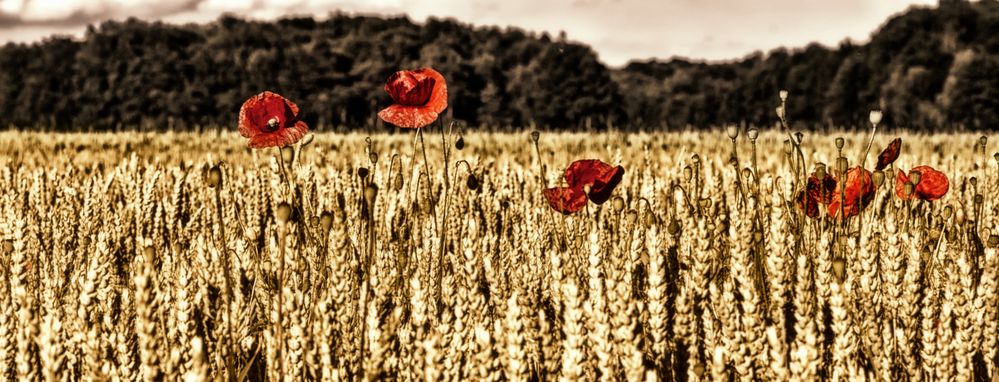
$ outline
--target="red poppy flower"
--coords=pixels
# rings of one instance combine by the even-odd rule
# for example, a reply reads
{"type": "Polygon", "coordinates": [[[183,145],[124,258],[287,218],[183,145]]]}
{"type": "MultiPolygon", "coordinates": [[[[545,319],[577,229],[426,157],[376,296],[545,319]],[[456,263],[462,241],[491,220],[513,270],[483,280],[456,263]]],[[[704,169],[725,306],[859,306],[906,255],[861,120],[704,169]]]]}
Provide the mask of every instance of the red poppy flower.
{"type": "MultiPolygon", "coordinates": [[[[846,217],[855,216],[872,201],[875,195],[875,188],[872,178],[872,173],[858,166],[847,170],[847,177],[843,197],[843,212],[846,217]]],[[[840,209],[840,187],[837,183],[836,193],[833,196],[829,204],[829,215],[835,217],[838,213],[840,209]]]]}
{"type": "Polygon", "coordinates": [[[568,214],[576,212],[580,210],[585,206],[587,199],[586,194],[580,189],[569,187],[556,187],[546,189],[543,191],[551,206],[555,210],[564,214],[568,214]]]}
{"type": "Polygon", "coordinates": [[[571,213],[583,208],[587,199],[597,204],[601,204],[609,200],[612,191],[620,183],[625,169],[621,166],[613,166],[598,160],[579,160],[574,162],[566,169],[564,174],[568,187],[559,187],[546,189],[544,193],[553,209],[563,213],[571,213]]]}
{"type": "Polygon", "coordinates": [[[393,100],[394,104],[382,110],[378,114],[381,119],[387,122],[403,128],[421,128],[434,122],[440,113],[447,108],[447,90],[445,78],[438,72],[430,68],[423,68],[411,71],[398,71],[389,77],[384,88],[389,94],[393,100]]]}
{"type": "Polygon", "coordinates": [[[923,165],[912,168],[909,172],[918,171],[921,175],[919,181],[915,187],[915,192],[907,197],[904,191],[905,184],[909,182],[909,177],[904,171],[899,170],[896,177],[896,193],[902,200],[909,200],[913,198],[930,201],[939,199],[947,193],[949,189],[949,180],[945,174],[932,168],[932,167],[923,165]]]}
{"type": "Polygon", "coordinates": [[[878,161],[876,165],[876,170],[882,170],[892,163],[898,158],[901,146],[901,138],[896,138],[889,143],[889,145],[878,155],[878,161]]]}
{"type": "Polygon", "coordinates": [[[307,125],[298,119],[299,110],[296,104],[275,93],[265,91],[246,100],[240,109],[239,120],[239,130],[241,135],[249,139],[249,148],[260,148],[291,145],[303,137],[308,131],[307,125]]]}
{"type": "Polygon", "coordinates": [[[819,216],[819,204],[829,204],[836,190],[836,180],[830,174],[825,174],[823,179],[820,180],[814,172],[809,176],[805,191],[798,192],[797,201],[798,207],[804,210],[807,216],[814,218],[819,216]]]}

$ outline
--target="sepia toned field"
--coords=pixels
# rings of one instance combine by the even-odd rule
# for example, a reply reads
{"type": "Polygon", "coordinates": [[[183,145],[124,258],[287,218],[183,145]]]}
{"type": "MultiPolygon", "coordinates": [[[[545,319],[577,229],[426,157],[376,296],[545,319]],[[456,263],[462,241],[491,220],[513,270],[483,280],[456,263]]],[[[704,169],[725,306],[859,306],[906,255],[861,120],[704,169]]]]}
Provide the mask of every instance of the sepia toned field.
{"type": "Polygon", "coordinates": [[[610,380],[996,380],[999,376],[999,201],[999,170],[995,142],[982,146],[979,134],[922,135],[880,130],[864,164],[873,170],[879,151],[900,135],[903,149],[867,209],[844,221],[821,214],[813,219],[797,207],[795,193],[819,162],[837,176],[839,156],[858,166],[870,133],[804,134],[800,156],[784,144],[788,134],[765,130],[753,144],[743,130],[733,142],[724,131],[676,133],[541,133],[536,145],[530,133],[477,133],[470,130],[446,138],[446,146],[436,128],[425,131],[427,164],[414,133],[369,136],[317,134],[282,155],[280,149],[250,150],[238,133],[0,134],[0,380],[89,381],[120,380],[324,380],[537,380],[541,381],[610,380]],[[573,160],[590,158],[625,167],[624,177],[610,201],[567,216],[552,210],[541,191],[561,184],[563,171],[573,160]],[[949,191],[938,201],[900,200],[893,173],[920,165],[931,165],[950,179],[949,191]],[[834,138],[846,138],[841,155],[834,138]]]}

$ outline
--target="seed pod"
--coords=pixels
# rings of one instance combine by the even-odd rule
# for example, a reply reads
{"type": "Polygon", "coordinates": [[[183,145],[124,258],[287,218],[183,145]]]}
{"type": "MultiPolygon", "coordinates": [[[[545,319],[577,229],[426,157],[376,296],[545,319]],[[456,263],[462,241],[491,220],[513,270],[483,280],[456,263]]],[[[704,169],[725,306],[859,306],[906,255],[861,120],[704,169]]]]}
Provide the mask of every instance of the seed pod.
{"type": "Polygon", "coordinates": [[[150,245],[151,246],[146,246],[143,250],[143,255],[145,259],[145,261],[149,262],[153,261],[155,255],[155,251],[154,247],[150,245]]]}
{"type": "Polygon", "coordinates": [[[999,247],[999,235],[998,235],[992,234],[994,235],[990,235],[987,242],[990,247],[995,248],[999,247]]]}
{"type": "Polygon", "coordinates": [[[835,276],[839,282],[843,282],[845,278],[846,263],[845,258],[837,256],[839,257],[834,258],[832,266],[835,276]]]}
{"type": "Polygon", "coordinates": [[[693,174],[692,172],[692,168],[688,165],[689,166],[685,166],[683,170],[683,174],[685,181],[689,182],[692,178],[693,174]]]}
{"type": "Polygon", "coordinates": [[[222,181],[222,174],[220,169],[218,165],[215,165],[210,168],[204,173],[204,179],[206,184],[211,188],[216,188],[221,187],[222,181]]]}
{"type": "Polygon", "coordinates": [[[911,181],[904,183],[903,189],[903,193],[906,198],[910,198],[914,192],[915,190],[915,186],[911,181]]]}
{"type": "Polygon", "coordinates": [[[752,170],[748,168],[744,168],[742,171],[742,177],[745,179],[751,179],[752,175],[752,170]]]}
{"type": "Polygon", "coordinates": [[[845,142],[844,138],[840,137],[837,137],[835,140],[835,146],[839,149],[841,150],[844,146],[845,142]]]}
{"type": "Polygon", "coordinates": [[[816,178],[818,178],[820,181],[826,178],[826,164],[820,162],[816,164],[815,168],[815,172],[816,178]]]}
{"type": "Polygon", "coordinates": [[[469,175],[466,181],[466,186],[471,190],[477,190],[479,186],[479,182],[477,178],[474,174],[469,174],[469,175]]]}
{"type": "Polygon", "coordinates": [[[987,145],[988,137],[984,135],[982,135],[979,139],[979,145],[984,149],[987,145]]]}
{"type": "Polygon", "coordinates": [[[394,180],[394,188],[397,192],[398,191],[402,190],[403,186],[403,177],[401,173],[397,173],[394,180]]]}
{"type": "Polygon", "coordinates": [[[697,377],[698,379],[702,379],[706,370],[705,371],[706,368],[704,364],[699,362],[694,365],[692,369],[694,373],[697,377]]]}
{"type": "Polygon", "coordinates": [[[698,154],[693,154],[691,159],[692,163],[696,165],[700,164],[700,158],[698,154]]]}
{"type": "Polygon", "coordinates": [[[876,187],[881,187],[883,184],[885,180],[885,175],[883,171],[881,170],[877,170],[873,173],[872,178],[876,187]]]}
{"type": "Polygon", "coordinates": [[[626,222],[629,224],[635,224],[637,221],[638,217],[638,213],[636,210],[632,209],[626,213],[626,222]]]}
{"type": "Polygon", "coordinates": [[[364,167],[360,167],[359,169],[358,167],[357,173],[360,178],[364,179],[368,176],[369,172],[368,168],[364,167]]]}
{"type": "Polygon", "coordinates": [[[882,121],[883,115],[882,111],[880,110],[871,110],[869,114],[869,121],[874,125],[878,125],[882,121]]]}
{"type": "Polygon", "coordinates": [[[837,160],[837,170],[839,174],[845,174],[847,171],[849,167],[849,162],[847,158],[845,157],[839,157],[837,160]]]}
{"type": "Polygon", "coordinates": [[[369,183],[365,188],[364,192],[364,196],[365,202],[369,205],[373,205],[377,195],[378,187],[373,183],[369,183]]]}
{"type": "Polygon", "coordinates": [[[463,137],[464,136],[459,136],[457,140],[455,141],[454,145],[456,149],[460,151],[461,150],[464,148],[465,144],[463,137]]]}
{"type": "Polygon", "coordinates": [[[539,141],[540,133],[539,131],[535,130],[530,133],[531,140],[535,143],[536,143],[539,141]]]}
{"type": "Polygon", "coordinates": [[[615,212],[619,213],[625,208],[625,204],[623,198],[619,197],[621,196],[618,196],[614,197],[612,205],[615,212]]]}
{"type": "Polygon", "coordinates": [[[324,233],[327,232],[331,229],[333,222],[333,214],[328,211],[324,211],[321,215],[319,219],[319,226],[324,233]]]}
{"type": "Polygon", "coordinates": [[[286,165],[290,165],[294,158],[294,148],[291,146],[283,146],[280,151],[281,151],[281,157],[283,161],[286,165]]]}
{"type": "Polygon", "coordinates": [[[918,185],[921,179],[921,172],[914,170],[909,172],[909,181],[914,185],[918,185]]]}
{"type": "Polygon", "coordinates": [[[680,232],[680,228],[681,228],[677,220],[676,219],[672,219],[669,224],[667,228],[667,232],[672,235],[676,235],[680,232]]]}
{"type": "Polygon", "coordinates": [[[787,99],[789,94],[788,90],[780,90],[779,93],[779,97],[782,102],[786,102],[787,99]]]}
{"type": "Polygon", "coordinates": [[[751,141],[755,142],[757,139],[759,134],[759,130],[755,128],[749,128],[747,131],[747,135],[751,141]]]}
{"type": "Polygon", "coordinates": [[[943,209],[943,210],[941,214],[942,218],[945,220],[949,219],[953,214],[953,207],[949,205],[943,209]]]}
{"type": "Polygon", "coordinates": [[[974,176],[969,179],[969,183],[971,183],[972,187],[977,187],[978,181],[977,177],[974,177],[974,176]]]}
{"type": "Polygon", "coordinates": [[[278,204],[275,213],[275,217],[279,223],[285,223],[289,221],[291,217],[292,213],[292,209],[290,205],[286,202],[282,202],[278,204]]]}
{"type": "Polygon", "coordinates": [[[310,226],[314,227],[318,227],[319,225],[319,217],[317,216],[312,216],[310,219],[310,226]]]}
{"type": "Polygon", "coordinates": [[[726,128],[726,132],[729,138],[733,140],[737,139],[739,132],[739,127],[736,125],[728,125],[726,128]]]}
{"type": "Polygon", "coordinates": [[[369,153],[369,160],[373,165],[378,163],[378,153],[373,151],[369,153]]]}
{"type": "Polygon", "coordinates": [[[973,199],[975,205],[982,205],[984,202],[984,198],[982,194],[976,194],[973,199]]]}

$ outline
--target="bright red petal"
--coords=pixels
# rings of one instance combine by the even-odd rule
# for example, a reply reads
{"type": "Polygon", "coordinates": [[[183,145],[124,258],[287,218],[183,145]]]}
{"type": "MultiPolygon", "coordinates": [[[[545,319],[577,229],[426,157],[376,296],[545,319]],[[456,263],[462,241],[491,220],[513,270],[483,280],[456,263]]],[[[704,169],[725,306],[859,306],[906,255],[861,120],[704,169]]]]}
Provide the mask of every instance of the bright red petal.
{"type": "Polygon", "coordinates": [[[377,115],[384,121],[402,128],[421,128],[431,124],[438,118],[438,113],[427,107],[418,107],[395,104],[380,111],[377,115]]]}
{"type": "Polygon", "coordinates": [[[283,128],[292,128],[297,122],[297,116],[299,112],[297,105],[278,94],[269,91],[265,91],[247,99],[241,107],[239,117],[239,130],[242,137],[252,138],[260,134],[267,134],[279,131],[283,128]],[[276,129],[268,124],[271,119],[276,119],[278,123],[276,129]]]}
{"type": "Polygon", "coordinates": [[[898,157],[900,152],[901,144],[901,138],[896,138],[890,142],[890,144],[878,155],[878,161],[876,165],[876,170],[882,170],[895,161],[898,157]]]}
{"type": "Polygon", "coordinates": [[[915,194],[906,196],[904,190],[905,184],[909,182],[909,179],[907,175],[904,171],[900,169],[897,173],[896,178],[896,183],[895,188],[896,194],[900,199],[905,200],[909,200],[915,197],[915,194]]]}
{"type": "Polygon", "coordinates": [[[249,148],[281,147],[294,144],[303,137],[309,131],[307,126],[303,121],[298,121],[294,126],[286,128],[280,128],[276,131],[268,133],[261,133],[250,138],[249,143],[249,148]]]}
{"type": "Polygon", "coordinates": [[[601,204],[607,201],[614,189],[620,182],[625,171],[622,166],[614,166],[595,159],[588,160],[579,160],[572,163],[565,171],[565,177],[567,182],[570,187],[578,188],[582,190],[585,186],[590,186],[590,192],[589,196],[590,200],[597,204],[601,204]]]}
{"type": "Polygon", "coordinates": [[[431,110],[436,113],[441,113],[448,107],[448,95],[446,81],[442,74],[431,68],[422,68],[415,71],[416,72],[434,79],[434,86],[429,100],[426,105],[431,110]]]}
{"type": "Polygon", "coordinates": [[[922,165],[912,168],[909,172],[916,171],[920,172],[920,180],[915,188],[915,192],[907,198],[904,195],[904,185],[909,181],[909,177],[900,169],[896,178],[896,193],[901,199],[906,200],[916,198],[923,200],[932,201],[942,198],[949,191],[949,180],[945,174],[929,166],[922,165]]]}
{"type": "Polygon", "coordinates": [[[586,194],[580,189],[568,187],[557,187],[545,189],[543,193],[553,209],[564,214],[570,214],[578,211],[585,207],[587,201],[586,194]]]}
{"type": "MultiPolygon", "coordinates": [[[[843,203],[842,207],[845,217],[855,216],[873,200],[876,190],[872,180],[871,172],[858,166],[848,170],[844,193],[842,193],[843,203]]],[[[840,192],[838,187],[829,205],[829,214],[834,217],[838,214],[840,207],[840,192]]]]}

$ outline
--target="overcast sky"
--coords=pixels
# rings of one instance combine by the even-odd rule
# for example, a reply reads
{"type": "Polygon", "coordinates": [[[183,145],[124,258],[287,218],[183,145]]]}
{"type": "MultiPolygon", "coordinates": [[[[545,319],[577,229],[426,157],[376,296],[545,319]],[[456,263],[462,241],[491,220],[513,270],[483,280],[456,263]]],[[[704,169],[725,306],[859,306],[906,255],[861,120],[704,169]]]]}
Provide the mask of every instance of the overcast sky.
{"type": "Polygon", "coordinates": [[[847,37],[862,43],[888,16],[903,11],[913,4],[933,5],[937,0],[0,0],[0,41],[33,41],[55,33],[81,36],[87,25],[109,18],[122,19],[131,16],[175,22],[209,22],[225,12],[261,19],[271,19],[291,14],[309,14],[325,17],[330,11],[339,10],[352,13],[407,14],[415,21],[421,22],[429,16],[450,17],[478,25],[512,25],[531,30],[549,31],[554,35],[563,29],[571,39],[592,45],[606,64],[620,65],[631,59],[680,56],[716,60],[737,58],[757,50],[765,51],[780,46],[798,47],[814,41],[833,46],[847,37]]]}

